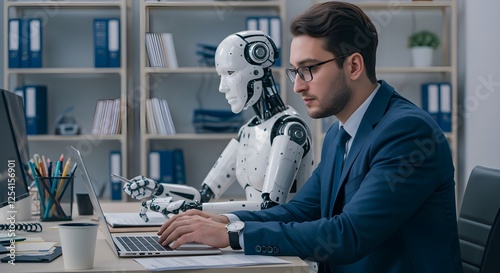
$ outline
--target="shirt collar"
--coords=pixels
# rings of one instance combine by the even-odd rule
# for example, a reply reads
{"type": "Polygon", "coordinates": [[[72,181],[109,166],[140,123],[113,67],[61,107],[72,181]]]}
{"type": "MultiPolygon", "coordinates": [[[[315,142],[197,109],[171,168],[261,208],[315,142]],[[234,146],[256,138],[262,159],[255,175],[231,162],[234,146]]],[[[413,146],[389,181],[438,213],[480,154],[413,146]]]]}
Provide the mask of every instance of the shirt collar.
{"type": "Polygon", "coordinates": [[[358,108],[348,119],[343,125],[339,120],[339,129],[341,125],[342,126],[343,126],[345,130],[351,137],[351,139],[354,139],[362,119],[365,114],[368,107],[371,103],[374,97],[380,88],[380,84],[377,84],[377,86],[375,89],[365,101],[358,108]]]}

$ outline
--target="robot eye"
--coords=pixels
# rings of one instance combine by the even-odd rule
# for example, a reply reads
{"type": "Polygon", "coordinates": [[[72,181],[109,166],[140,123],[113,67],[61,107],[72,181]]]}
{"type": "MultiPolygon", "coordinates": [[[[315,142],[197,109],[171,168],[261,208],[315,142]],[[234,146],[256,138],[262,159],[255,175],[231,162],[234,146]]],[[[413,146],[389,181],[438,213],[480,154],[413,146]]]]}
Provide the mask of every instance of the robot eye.
{"type": "Polygon", "coordinates": [[[231,75],[235,73],[235,71],[227,71],[228,75],[231,75]]]}

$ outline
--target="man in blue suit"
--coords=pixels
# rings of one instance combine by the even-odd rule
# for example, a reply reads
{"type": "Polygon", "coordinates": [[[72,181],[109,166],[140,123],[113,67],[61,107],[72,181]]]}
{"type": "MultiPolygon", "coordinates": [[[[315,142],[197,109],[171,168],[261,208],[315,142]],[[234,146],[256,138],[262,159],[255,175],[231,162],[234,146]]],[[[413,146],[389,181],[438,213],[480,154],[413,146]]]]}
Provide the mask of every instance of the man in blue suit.
{"type": "Polygon", "coordinates": [[[373,24],[363,11],[353,4],[332,1],[315,5],[292,21],[290,29],[294,37],[291,45],[290,68],[287,73],[294,84],[294,91],[302,96],[311,117],[322,118],[335,115],[339,121],[330,128],[324,140],[320,163],[300,192],[288,203],[257,212],[241,211],[228,215],[211,215],[194,209],[172,217],[159,229],[160,241],[165,245],[175,240],[174,248],[192,240],[218,247],[243,248],[246,254],[298,256],[319,263],[319,272],[393,272],[414,273],[441,272],[462,272],[456,220],[454,169],[450,148],[444,135],[431,116],[397,93],[387,82],[376,80],[375,63],[378,34],[373,24]],[[340,134],[345,135],[347,142],[340,143],[340,134]]]}

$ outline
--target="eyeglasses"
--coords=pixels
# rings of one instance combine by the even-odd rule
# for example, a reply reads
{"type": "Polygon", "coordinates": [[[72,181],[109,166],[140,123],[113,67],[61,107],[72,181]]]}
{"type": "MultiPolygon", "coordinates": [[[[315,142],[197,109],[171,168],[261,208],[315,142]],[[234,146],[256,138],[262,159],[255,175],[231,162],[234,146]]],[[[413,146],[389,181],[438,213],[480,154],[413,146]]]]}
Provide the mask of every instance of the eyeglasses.
{"type": "Polygon", "coordinates": [[[291,68],[285,70],[291,82],[294,83],[296,78],[297,73],[301,79],[306,82],[309,82],[313,80],[312,69],[332,61],[345,57],[346,56],[339,56],[313,65],[307,66],[302,66],[295,69],[291,68]]]}

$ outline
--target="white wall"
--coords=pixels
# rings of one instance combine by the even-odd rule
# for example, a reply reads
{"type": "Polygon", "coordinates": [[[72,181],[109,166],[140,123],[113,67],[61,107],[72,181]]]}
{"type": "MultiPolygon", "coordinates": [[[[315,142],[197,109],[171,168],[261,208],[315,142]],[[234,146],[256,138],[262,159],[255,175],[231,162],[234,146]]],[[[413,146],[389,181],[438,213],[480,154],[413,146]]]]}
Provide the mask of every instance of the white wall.
{"type": "Polygon", "coordinates": [[[464,16],[458,18],[463,21],[462,37],[463,45],[459,58],[461,71],[465,79],[462,99],[458,110],[463,122],[461,129],[462,145],[459,147],[463,164],[459,164],[460,176],[466,180],[474,166],[479,165],[494,168],[500,168],[500,123],[499,119],[500,115],[500,32],[498,28],[500,24],[500,18],[498,14],[500,10],[500,0],[488,0],[472,1],[460,0],[464,2],[462,12],[464,16]]]}

